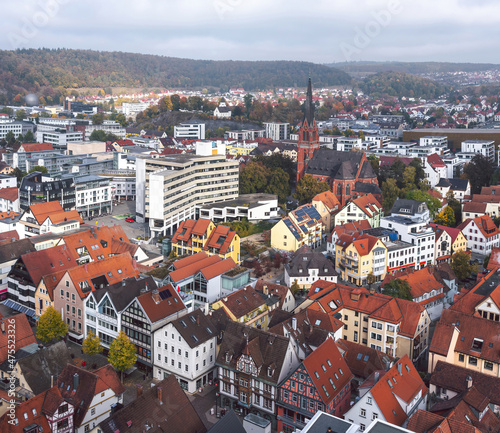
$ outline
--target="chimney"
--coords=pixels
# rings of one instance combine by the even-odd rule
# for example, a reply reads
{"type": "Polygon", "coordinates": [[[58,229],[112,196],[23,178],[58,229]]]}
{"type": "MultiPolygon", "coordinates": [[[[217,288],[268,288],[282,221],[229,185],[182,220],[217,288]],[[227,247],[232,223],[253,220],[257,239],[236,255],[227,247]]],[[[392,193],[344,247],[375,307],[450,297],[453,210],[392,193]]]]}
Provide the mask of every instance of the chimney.
{"type": "Polygon", "coordinates": [[[73,376],[73,388],[75,391],[78,387],[79,383],[79,377],[78,373],[75,373],[73,376]]]}
{"type": "Polygon", "coordinates": [[[380,372],[376,371],[374,373],[374,384],[378,383],[379,377],[379,373],[380,372]]]}
{"type": "Polygon", "coordinates": [[[140,397],[143,393],[143,385],[141,384],[136,384],[136,392],[137,398],[140,397]]]}
{"type": "Polygon", "coordinates": [[[157,291],[156,289],[152,291],[152,297],[156,305],[157,304],[160,302],[160,296],[158,290],[157,291]]]}
{"type": "Polygon", "coordinates": [[[264,295],[268,295],[268,287],[269,286],[265,285],[263,287],[263,293],[264,295]]]}
{"type": "Polygon", "coordinates": [[[470,389],[471,388],[473,384],[473,380],[471,376],[467,376],[466,379],[467,389],[470,389]]]}
{"type": "Polygon", "coordinates": [[[397,364],[397,368],[399,375],[402,375],[402,365],[403,364],[399,363],[397,364]]]}
{"type": "Polygon", "coordinates": [[[158,400],[162,403],[161,404],[163,403],[162,396],[162,387],[158,386],[157,387],[157,396],[158,400]]]}
{"type": "Polygon", "coordinates": [[[297,328],[297,319],[298,318],[294,317],[292,319],[292,327],[295,331],[297,328]]]}
{"type": "Polygon", "coordinates": [[[51,389],[54,385],[54,378],[52,374],[51,377],[51,389]]]}
{"type": "Polygon", "coordinates": [[[197,325],[199,326],[200,324],[200,319],[199,315],[197,315],[196,320],[197,325]]]}
{"type": "Polygon", "coordinates": [[[327,433],[332,433],[333,432],[331,427],[329,427],[328,426],[327,433]]]}

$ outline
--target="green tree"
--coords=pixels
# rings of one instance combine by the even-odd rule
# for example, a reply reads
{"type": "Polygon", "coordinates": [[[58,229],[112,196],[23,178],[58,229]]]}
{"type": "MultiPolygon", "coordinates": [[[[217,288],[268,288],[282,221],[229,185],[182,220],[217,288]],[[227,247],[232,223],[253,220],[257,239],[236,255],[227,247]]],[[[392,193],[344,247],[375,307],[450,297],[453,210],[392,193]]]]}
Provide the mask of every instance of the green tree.
{"type": "Polygon", "coordinates": [[[424,179],[425,181],[425,173],[424,169],[422,165],[422,161],[418,158],[414,158],[410,163],[409,166],[414,167],[415,169],[415,182],[414,180],[415,185],[419,185],[424,179]]]}
{"type": "Polygon", "coordinates": [[[296,279],[295,279],[290,288],[292,292],[293,295],[296,295],[300,288],[300,287],[296,279]]]}
{"type": "Polygon", "coordinates": [[[476,154],[469,163],[465,165],[463,172],[466,177],[470,180],[471,184],[471,194],[479,194],[483,186],[490,186],[490,180],[494,172],[494,169],[492,164],[486,157],[481,154],[476,154]]]}
{"type": "Polygon", "coordinates": [[[12,175],[15,176],[17,179],[18,186],[19,185],[22,179],[26,174],[27,173],[23,171],[17,167],[13,170],[12,175]]]}
{"type": "Polygon", "coordinates": [[[268,178],[267,185],[264,191],[265,193],[277,195],[280,203],[285,203],[286,199],[290,192],[289,183],[289,176],[282,168],[276,168],[271,170],[268,178]]]}
{"type": "Polygon", "coordinates": [[[240,194],[247,194],[252,193],[263,192],[266,187],[268,183],[269,171],[261,162],[250,161],[243,169],[240,174],[240,194]]]}
{"type": "Polygon", "coordinates": [[[382,204],[385,212],[385,214],[390,214],[389,213],[393,206],[395,201],[399,197],[400,191],[398,187],[396,179],[389,178],[384,182],[383,182],[381,190],[382,190],[382,194],[383,200],[382,204]]]}
{"type": "Polygon", "coordinates": [[[93,124],[98,125],[99,125],[103,124],[105,117],[104,113],[100,112],[98,112],[92,116],[92,120],[93,124]]]}
{"type": "Polygon", "coordinates": [[[448,191],[446,198],[449,207],[453,209],[454,213],[455,220],[455,224],[460,224],[462,220],[462,207],[460,203],[454,196],[452,191],[448,191]]]}
{"type": "Polygon", "coordinates": [[[416,185],[415,181],[416,177],[416,171],[415,167],[411,166],[409,166],[404,169],[403,176],[403,180],[404,190],[408,192],[409,191],[416,189],[416,185]]]}
{"type": "Polygon", "coordinates": [[[112,341],[109,351],[108,360],[115,369],[121,373],[121,378],[123,382],[123,371],[124,371],[132,367],[136,361],[136,347],[128,338],[124,331],[120,331],[116,339],[112,341]]]}
{"type": "Polygon", "coordinates": [[[253,101],[253,95],[249,93],[248,93],[244,96],[243,100],[246,108],[246,116],[248,117],[250,113],[253,101]]]}
{"type": "Polygon", "coordinates": [[[44,174],[48,173],[48,169],[44,166],[37,166],[39,165],[35,166],[31,169],[30,168],[29,173],[35,172],[36,171],[41,173],[44,174]]]}
{"type": "Polygon", "coordinates": [[[95,355],[101,353],[103,349],[99,337],[92,332],[89,332],[87,336],[83,342],[82,349],[85,354],[90,355],[95,355]]]}
{"type": "Polygon", "coordinates": [[[68,332],[69,328],[67,324],[63,321],[60,313],[51,306],[40,316],[38,323],[36,337],[44,343],[48,343],[55,339],[60,339],[64,337],[68,332]]]}
{"type": "Polygon", "coordinates": [[[326,191],[330,190],[328,183],[319,180],[310,175],[307,174],[298,182],[294,196],[301,204],[308,203],[318,194],[326,191]]]}
{"type": "Polygon", "coordinates": [[[16,141],[14,133],[12,131],[8,131],[6,134],[5,139],[8,145],[13,145],[15,142],[16,141]]]}
{"type": "Polygon", "coordinates": [[[413,190],[406,193],[406,199],[421,201],[424,201],[427,205],[429,209],[431,219],[435,219],[434,218],[441,205],[440,201],[436,198],[431,195],[427,192],[420,190],[413,190]]]}
{"type": "Polygon", "coordinates": [[[455,214],[453,210],[450,206],[446,206],[436,217],[434,221],[434,223],[450,227],[454,227],[455,225],[455,214]]]}
{"type": "Polygon", "coordinates": [[[397,298],[409,300],[413,300],[411,293],[410,285],[409,285],[408,281],[397,278],[384,285],[383,293],[390,296],[397,298]]]}
{"type": "Polygon", "coordinates": [[[470,254],[465,251],[458,251],[452,255],[451,260],[451,267],[453,271],[459,280],[463,280],[469,277],[472,273],[477,272],[477,266],[470,263],[470,254]]]}
{"type": "Polygon", "coordinates": [[[31,130],[28,130],[23,138],[23,142],[26,143],[30,143],[34,142],[35,139],[33,134],[31,130]]]}
{"type": "Polygon", "coordinates": [[[374,155],[371,155],[367,158],[371,165],[373,170],[377,176],[379,175],[380,167],[380,162],[379,158],[374,155]]]}
{"type": "Polygon", "coordinates": [[[172,106],[172,110],[175,111],[179,111],[180,109],[180,96],[177,94],[175,94],[170,96],[170,101],[172,106]]]}
{"type": "Polygon", "coordinates": [[[372,271],[367,276],[366,282],[368,286],[369,290],[370,289],[372,285],[376,282],[376,278],[372,271]]]}
{"type": "Polygon", "coordinates": [[[106,140],[106,132],[102,130],[95,130],[91,133],[90,138],[90,140],[93,141],[100,141],[105,142],[106,140]]]}
{"type": "Polygon", "coordinates": [[[17,110],[15,116],[15,120],[17,121],[21,121],[25,119],[26,118],[26,114],[25,110],[21,109],[22,110],[17,110]]]}

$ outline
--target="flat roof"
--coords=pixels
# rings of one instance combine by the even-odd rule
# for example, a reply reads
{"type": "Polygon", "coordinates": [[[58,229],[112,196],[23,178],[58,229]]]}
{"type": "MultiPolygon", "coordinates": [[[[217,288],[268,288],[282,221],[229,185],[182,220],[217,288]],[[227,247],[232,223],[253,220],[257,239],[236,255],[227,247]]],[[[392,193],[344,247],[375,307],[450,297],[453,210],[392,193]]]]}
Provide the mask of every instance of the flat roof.
{"type": "Polygon", "coordinates": [[[241,195],[237,198],[232,200],[222,201],[201,206],[200,209],[211,209],[215,208],[236,207],[255,207],[261,201],[277,200],[277,196],[272,194],[263,194],[249,194],[241,195]]]}

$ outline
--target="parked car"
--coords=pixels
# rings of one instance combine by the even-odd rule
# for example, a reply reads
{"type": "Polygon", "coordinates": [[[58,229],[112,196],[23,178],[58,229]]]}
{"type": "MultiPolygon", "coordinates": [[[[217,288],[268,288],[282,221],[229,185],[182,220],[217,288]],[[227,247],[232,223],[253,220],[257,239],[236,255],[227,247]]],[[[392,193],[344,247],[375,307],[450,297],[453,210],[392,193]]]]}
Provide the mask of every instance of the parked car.
{"type": "Polygon", "coordinates": [[[126,222],[131,223],[135,222],[135,217],[126,217],[125,220],[126,222]]]}

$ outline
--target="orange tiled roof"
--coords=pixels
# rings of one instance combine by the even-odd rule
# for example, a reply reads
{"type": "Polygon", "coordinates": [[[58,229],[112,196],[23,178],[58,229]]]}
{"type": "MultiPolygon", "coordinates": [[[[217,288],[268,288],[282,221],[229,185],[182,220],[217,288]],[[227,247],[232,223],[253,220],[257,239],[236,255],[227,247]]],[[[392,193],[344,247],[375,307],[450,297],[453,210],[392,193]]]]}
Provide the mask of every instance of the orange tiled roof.
{"type": "Polygon", "coordinates": [[[205,268],[211,265],[221,262],[222,260],[219,256],[213,255],[214,256],[207,257],[187,265],[183,266],[179,269],[172,271],[169,275],[173,282],[176,284],[181,281],[188,277],[196,274],[205,268]]]}
{"type": "Polygon", "coordinates": [[[51,201],[49,202],[39,203],[30,205],[29,209],[39,224],[42,224],[50,215],[58,213],[63,213],[64,211],[59,201],[51,201]]]}
{"type": "Polygon", "coordinates": [[[370,217],[377,215],[380,211],[382,207],[375,197],[370,193],[359,197],[353,200],[353,203],[357,205],[362,211],[370,217]]]}
{"type": "Polygon", "coordinates": [[[165,292],[164,299],[160,296],[160,302],[156,303],[152,296],[152,292],[145,293],[136,298],[140,304],[152,323],[156,322],[164,318],[180,312],[185,309],[184,304],[176,291],[172,285],[168,283],[168,285],[161,287],[157,289],[159,293],[165,292]]]}
{"type": "Polygon", "coordinates": [[[70,210],[64,212],[52,214],[48,216],[48,217],[52,223],[53,224],[57,224],[62,222],[74,220],[74,221],[78,221],[82,224],[83,224],[83,220],[80,215],[78,211],[74,210],[70,210]]]}
{"type": "Polygon", "coordinates": [[[205,278],[205,279],[209,280],[230,270],[237,266],[232,258],[228,258],[213,264],[202,269],[201,268],[201,272],[205,278]]]}
{"type": "Polygon", "coordinates": [[[209,237],[204,246],[203,250],[207,252],[210,248],[214,248],[218,254],[226,254],[233,241],[237,235],[236,232],[232,231],[229,227],[223,226],[217,226],[212,232],[209,237]]]}
{"type": "Polygon", "coordinates": [[[197,253],[177,260],[173,263],[173,267],[177,270],[207,258],[209,257],[205,252],[201,251],[197,253]]]}
{"type": "Polygon", "coordinates": [[[6,188],[1,188],[0,191],[0,199],[4,199],[12,202],[16,201],[19,197],[19,191],[17,187],[10,187],[6,188]]]}
{"type": "Polygon", "coordinates": [[[485,238],[489,238],[496,235],[500,233],[499,229],[498,229],[493,221],[489,215],[483,215],[472,219],[468,218],[457,227],[458,229],[462,230],[466,227],[473,221],[480,231],[485,238]]]}
{"type": "Polygon", "coordinates": [[[312,200],[313,201],[321,201],[327,208],[330,212],[331,212],[340,208],[341,204],[334,193],[331,191],[326,191],[316,195],[312,200]]]}
{"type": "Polygon", "coordinates": [[[256,290],[250,286],[248,286],[231,294],[226,297],[221,299],[221,301],[225,309],[229,311],[238,319],[243,316],[265,304],[264,300],[256,290]]]}
{"type": "Polygon", "coordinates": [[[8,356],[8,351],[14,343],[15,347],[14,348],[16,352],[26,346],[37,342],[33,332],[33,331],[24,313],[20,313],[8,318],[1,318],[0,321],[5,327],[5,332],[0,332],[0,363],[4,362],[8,356]],[[15,329],[15,341],[9,341],[9,336],[12,337],[12,334],[8,332],[8,329],[15,329]]]}
{"type": "Polygon", "coordinates": [[[50,150],[54,150],[54,149],[51,143],[24,143],[21,145],[25,152],[33,152],[50,150]]]}

